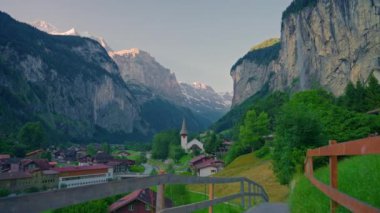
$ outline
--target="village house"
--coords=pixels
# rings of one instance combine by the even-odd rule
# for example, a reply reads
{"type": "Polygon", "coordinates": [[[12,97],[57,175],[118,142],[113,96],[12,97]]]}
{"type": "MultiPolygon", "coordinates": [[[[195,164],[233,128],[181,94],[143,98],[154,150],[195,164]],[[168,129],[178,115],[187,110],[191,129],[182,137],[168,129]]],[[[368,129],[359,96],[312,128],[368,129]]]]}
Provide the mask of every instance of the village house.
{"type": "Polygon", "coordinates": [[[10,169],[0,174],[0,187],[7,189],[12,192],[20,192],[32,188],[39,190],[44,189],[50,189],[57,188],[58,184],[58,173],[52,170],[49,162],[45,159],[10,159],[4,163],[6,163],[10,169]]]}
{"type": "Polygon", "coordinates": [[[114,178],[117,178],[119,175],[123,175],[129,172],[129,168],[136,163],[132,160],[125,160],[115,159],[113,160],[108,162],[104,165],[110,166],[109,167],[113,168],[114,178]]]}
{"type": "Polygon", "coordinates": [[[212,175],[223,169],[224,165],[224,162],[216,159],[212,156],[201,155],[194,158],[190,161],[190,165],[191,169],[195,172],[197,176],[204,177],[212,175]]]}
{"type": "MultiPolygon", "coordinates": [[[[138,213],[148,213],[155,212],[156,198],[156,192],[153,191],[148,188],[146,189],[137,190],[113,203],[109,208],[109,212],[112,213],[127,213],[131,212],[138,213]]],[[[172,207],[173,205],[172,201],[166,198],[165,199],[165,207],[172,207]]]]}
{"type": "Polygon", "coordinates": [[[219,157],[224,155],[228,152],[231,147],[232,147],[233,143],[232,141],[224,140],[220,146],[221,147],[218,147],[217,153],[216,153],[219,157]]]}

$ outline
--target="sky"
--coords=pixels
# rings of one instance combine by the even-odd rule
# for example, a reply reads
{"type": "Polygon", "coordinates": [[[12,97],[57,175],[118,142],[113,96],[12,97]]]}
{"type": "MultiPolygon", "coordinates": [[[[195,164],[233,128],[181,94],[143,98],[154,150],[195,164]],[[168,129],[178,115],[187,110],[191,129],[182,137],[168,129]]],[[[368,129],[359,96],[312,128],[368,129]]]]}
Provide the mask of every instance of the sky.
{"type": "Polygon", "coordinates": [[[217,92],[233,91],[233,84],[230,75],[230,67],[254,45],[270,38],[280,37],[281,21],[281,15],[292,0],[113,0],[109,1],[101,0],[32,0],[0,0],[0,9],[20,21],[29,23],[39,20],[44,20],[52,24],[62,31],[75,27],[79,32],[88,32],[94,35],[103,37],[114,50],[137,48],[148,52],[162,65],[175,73],[178,81],[190,83],[196,81],[205,83],[213,87],[217,92]]]}

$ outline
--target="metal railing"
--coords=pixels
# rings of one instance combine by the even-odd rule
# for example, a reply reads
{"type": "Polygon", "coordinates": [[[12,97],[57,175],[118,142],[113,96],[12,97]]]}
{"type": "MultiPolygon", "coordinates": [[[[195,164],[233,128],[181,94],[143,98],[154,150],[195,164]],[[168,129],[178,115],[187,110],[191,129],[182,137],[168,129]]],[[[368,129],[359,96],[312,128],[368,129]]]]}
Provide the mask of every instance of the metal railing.
{"type": "Polygon", "coordinates": [[[311,182],[316,187],[330,198],[330,206],[331,212],[335,212],[338,205],[339,204],[345,207],[354,212],[380,212],[380,210],[354,198],[347,195],[337,190],[338,186],[338,162],[337,157],[340,156],[355,155],[359,155],[380,154],[380,137],[378,136],[376,137],[370,137],[358,140],[341,143],[337,143],[333,140],[329,141],[329,145],[307,151],[307,155],[305,161],[305,175],[311,182]],[[330,178],[330,186],[327,185],[317,180],[313,175],[313,158],[318,156],[329,156],[330,178]]]}
{"type": "Polygon", "coordinates": [[[255,182],[246,178],[236,177],[228,178],[206,177],[182,176],[168,174],[141,178],[134,178],[94,185],[43,192],[29,194],[20,196],[3,198],[0,199],[0,208],[1,212],[39,212],[51,209],[55,209],[92,200],[99,199],[118,194],[134,191],[138,189],[142,189],[165,184],[210,184],[210,188],[213,192],[213,184],[240,183],[240,193],[218,198],[191,204],[169,208],[162,207],[157,212],[167,213],[168,212],[190,212],[199,209],[210,207],[216,204],[239,198],[241,199],[242,206],[246,208],[245,201],[248,196],[248,207],[250,207],[252,199],[263,202],[268,202],[269,198],[263,187],[255,182]]]}

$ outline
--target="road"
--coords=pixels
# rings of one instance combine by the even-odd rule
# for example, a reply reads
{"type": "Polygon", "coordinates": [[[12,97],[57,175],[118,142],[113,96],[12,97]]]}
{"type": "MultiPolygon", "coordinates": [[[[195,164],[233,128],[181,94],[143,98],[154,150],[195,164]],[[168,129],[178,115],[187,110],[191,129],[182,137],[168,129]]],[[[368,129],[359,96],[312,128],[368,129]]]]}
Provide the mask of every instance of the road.
{"type": "Polygon", "coordinates": [[[255,207],[250,209],[245,212],[248,213],[290,213],[288,205],[284,203],[263,203],[255,207]]]}

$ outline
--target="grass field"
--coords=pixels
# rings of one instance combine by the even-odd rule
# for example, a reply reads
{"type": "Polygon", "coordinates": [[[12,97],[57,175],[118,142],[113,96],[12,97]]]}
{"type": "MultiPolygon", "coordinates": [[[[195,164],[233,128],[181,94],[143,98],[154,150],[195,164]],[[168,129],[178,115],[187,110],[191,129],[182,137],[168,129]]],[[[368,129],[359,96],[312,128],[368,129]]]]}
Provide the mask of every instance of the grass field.
{"type": "MultiPolygon", "coordinates": [[[[220,172],[215,175],[217,177],[245,177],[250,179],[262,185],[268,194],[270,198],[270,202],[285,202],[288,196],[289,190],[287,186],[280,185],[275,176],[272,170],[271,162],[269,158],[265,158],[261,159],[256,157],[253,153],[250,153],[239,157],[226,167],[220,172]]],[[[215,185],[215,197],[221,197],[239,192],[240,188],[239,182],[235,184],[231,184],[215,185]]],[[[191,191],[194,191],[204,193],[208,193],[207,188],[203,185],[192,185],[187,188],[191,191]]],[[[240,202],[240,200],[237,200],[233,202],[240,202]]]]}
{"type": "MultiPolygon", "coordinates": [[[[203,201],[208,200],[208,196],[204,194],[197,192],[193,192],[189,191],[184,188],[182,189],[185,191],[171,190],[173,188],[169,186],[165,188],[165,196],[173,201],[176,207],[177,206],[193,203],[199,202],[203,201]]],[[[227,203],[223,203],[215,205],[214,204],[214,209],[213,207],[214,212],[223,213],[238,213],[243,212],[243,209],[239,206],[235,204],[227,203]]],[[[204,209],[202,209],[195,211],[192,212],[196,213],[206,213],[208,212],[208,208],[204,209]]]]}
{"type": "MultiPolygon", "coordinates": [[[[339,162],[338,169],[338,187],[340,191],[371,205],[380,208],[380,155],[370,155],[366,156],[362,156],[349,158],[339,162]]],[[[298,213],[305,212],[329,212],[329,199],[308,181],[304,175],[300,176],[290,197],[290,205],[292,212],[298,213]]],[[[329,170],[327,166],[314,172],[315,177],[319,180],[329,185],[329,170]]],[[[342,207],[339,207],[338,212],[351,212],[342,207]]]]}

